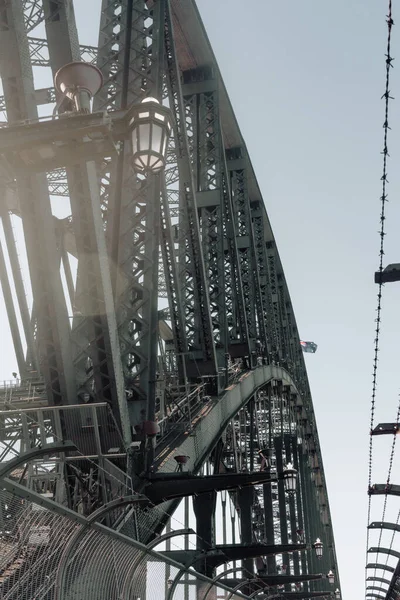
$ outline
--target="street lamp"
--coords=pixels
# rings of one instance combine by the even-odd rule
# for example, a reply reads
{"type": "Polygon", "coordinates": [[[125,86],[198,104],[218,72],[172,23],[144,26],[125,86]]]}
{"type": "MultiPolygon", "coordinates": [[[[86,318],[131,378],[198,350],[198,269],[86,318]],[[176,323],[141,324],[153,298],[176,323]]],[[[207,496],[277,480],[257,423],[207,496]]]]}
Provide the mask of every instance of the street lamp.
{"type": "Polygon", "coordinates": [[[337,588],[334,593],[335,594],[335,598],[336,600],[340,600],[341,597],[340,590],[337,588]]]}
{"type": "Polygon", "coordinates": [[[293,467],[292,463],[288,463],[284,469],[282,474],[284,483],[284,487],[285,491],[289,494],[293,494],[296,490],[297,476],[297,471],[293,467]]]}
{"type": "Polygon", "coordinates": [[[157,173],[163,169],[165,165],[167,146],[171,130],[171,114],[169,109],[159,103],[157,99],[150,97],[146,97],[141,103],[134,107],[130,113],[130,123],[132,144],[133,164],[136,171],[146,173],[157,173]]]}
{"type": "Polygon", "coordinates": [[[334,582],[334,574],[331,569],[327,574],[327,576],[329,584],[333,584],[334,582]]]}
{"type": "Polygon", "coordinates": [[[103,77],[101,71],[92,64],[79,61],[75,61],[67,64],[60,68],[55,75],[54,80],[56,89],[63,95],[58,103],[58,107],[65,97],[67,97],[74,102],[76,111],[82,113],[90,113],[90,99],[101,89],[103,82],[103,77]]]}
{"type": "Polygon", "coordinates": [[[272,449],[268,447],[264,447],[266,448],[262,448],[259,450],[259,454],[262,460],[263,464],[263,468],[268,469],[270,469],[272,465],[271,457],[272,455],[272,449]]]}
{"type": "Polygon", "coordinates": [[[316,555],[318,559],[321,559],[323,555],[323,544],[319,538],[317,538],[313,545],[314,549],[315,549],[316,555]]]}

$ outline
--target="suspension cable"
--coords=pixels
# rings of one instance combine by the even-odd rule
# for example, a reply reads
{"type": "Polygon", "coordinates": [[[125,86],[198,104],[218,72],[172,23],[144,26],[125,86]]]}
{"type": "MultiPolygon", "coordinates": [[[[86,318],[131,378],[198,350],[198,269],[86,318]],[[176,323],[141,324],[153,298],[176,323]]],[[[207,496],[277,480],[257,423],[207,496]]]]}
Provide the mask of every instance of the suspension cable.
{"type": "MultiPolygon", "coordinates": [[[[387,175],[387,160],[389,156],[388,148],[389,116],[389,102],[394,98],[390,96],[390,71],[393,66],[393,58],[391,55],[391,39],[392,29],[394,24],[392,16],[392,0],[389,0],[386,21],[388,30],[387,41],[387,48],[385,56],[386,76],[385,87],[385,91],[382,97],[385,102],[383,130],[384,128],[383,145],[383,149],[381,153],[383,156],[383,164],[381,180],[382,182],[382,194],[380,198],[381,205],[379,234],[380,238],[379,257],[379,285],[377,297],[376,319],[375,320],[376,325],[375,332],[374,347],[371,402],[370,423],[369,458],[368,491],[370,489],[372,482],[373,437],[372,432],[374,425],[376,398],[380,331],[381,327],[382,295],[383,286],[382,281],[384,248],[385,228],[385,205],[388,200],[387,187],[388,182],[387,175]]],[[[370,524],[371,506],[371,495],[369,495],[367,524],[370,524]]],[[[367,540],[366,555],[368,558],[369,536],[369,529],[367,529],[367,540]]],[[[385,498],[385,507],[386,505],[387,495],[385,498]]]]}

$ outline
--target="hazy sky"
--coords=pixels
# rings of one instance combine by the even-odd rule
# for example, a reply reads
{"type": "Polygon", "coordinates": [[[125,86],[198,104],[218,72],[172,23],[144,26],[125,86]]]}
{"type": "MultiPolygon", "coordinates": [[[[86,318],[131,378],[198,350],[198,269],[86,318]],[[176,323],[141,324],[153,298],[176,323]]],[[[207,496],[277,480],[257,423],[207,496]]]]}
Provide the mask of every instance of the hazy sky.
{"type": "MultiPolygon", "coordinates": [[[[198,4],[244,137],[246,141],[275,234],[293,302],[301,337],[318,343],[318,353],[306,357],[320,437],[331,506],[344,600],[355,600],[363,596],[367,516],[368,450],[376,289],[372,276],[378,265],[378,238],[381,185],[384,106],[381,97],[384,91],[387,3],[370,0],[338,0],[334,2],[261,0],[198,0],[198,4]]],[[[398,378],[400,321],[398,314],[400,284],[390,284],[384,290],[382,336],[379,368],[376,422],[395,421],[399,392],[398,378]]],[[[400,262],[399,228],[400,224],[400,66],[393,62],[391,93],[396,98],[391,105],[389,148],[389,201],[387,211],[386,262],[400,262]]],[[[97,43],[93,15],[99,0],[75,1],[82,43],[97,43]]],[[[384,436],[374,441],[373,482],[386,482],[391,440],[384,436]]],[[[2,347],[7,349],[0,376],[8,379],[16,364],[8,350],[10,342],[3,319],[2,347]]],[[[400,500],[389,497],[385,521],[397,521],[400,500]]],[[[372,520],[382,520],[382,501],[381,497],[373,499],[372,520]]],[[[400,29],[393,28],[393,56],[400,56],[400,29]]],[[[400,483],[397,453],[393,468],[393,483],[400,483]]],[[[390,544],[391,536],[383,534],[382,545],[390,544]]],[[[372,535],[369,544],[377,546],[378,534],[372,535]]],[[[393,548],[400,549],[396,537],[393,548]]]]}

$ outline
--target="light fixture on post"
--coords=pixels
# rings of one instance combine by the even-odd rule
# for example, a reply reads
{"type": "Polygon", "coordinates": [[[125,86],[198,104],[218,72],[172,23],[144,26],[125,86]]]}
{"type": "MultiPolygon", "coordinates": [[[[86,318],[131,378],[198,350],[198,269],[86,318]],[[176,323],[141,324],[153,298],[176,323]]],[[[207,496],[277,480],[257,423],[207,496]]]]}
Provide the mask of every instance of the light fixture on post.
{"type": "Polygon", "coordinates": [[[143,100],[140,104],[133,107],[130,113],[130,119],[129,124],[131,129],[132,145],[133,165],[136,171],[147,173],[145,172],[157,173],[165,167],[166,154],[169,137],[171,133],[171,114],[169,109],[159,103],[157,99],[149,97],[143,100]]]}
{"type": "Polygon", "coordinates": [[[60,105],[65,97],[67,97],[74,102],[76,111],[80,113],[90,113],[90,102],[92,97],[99,91],[103,84],[103,77],[101,71],[95,66],[89,63],[83,62],[71,62],[60,68],[55,75],[54,80],[56,89],[63,95],[56,108],[60,105]]]}
{"type": "Polygon", "coordinates": [[[336,600],[340,600],[341,596],[340,590],[337,588],[334,593],[335,594],[335,598],[336,600]]]}
{"type": "Polygon", "coordinates": [[[295,493],[296,489],[297,477],[297,473],[296,469],[294,469],[292,464],[288,463],[284,469],[282,475],[284,483],[284,488],[286,493],[291,494],[295,493]]]}
{"type": "Polygon", "coordinates": [[[319,538],[317,538],[313,545],[314,549],[315,549],[316,555],[318,559],[321,559],[323,555],[323,544],[319,538]]]}
{"type": "Polygon", "coordinates": [[[332,584],[334,583],[334,574],[332,570],[330,570],[327,574],[327,578],[329,583],[332,584]]]}

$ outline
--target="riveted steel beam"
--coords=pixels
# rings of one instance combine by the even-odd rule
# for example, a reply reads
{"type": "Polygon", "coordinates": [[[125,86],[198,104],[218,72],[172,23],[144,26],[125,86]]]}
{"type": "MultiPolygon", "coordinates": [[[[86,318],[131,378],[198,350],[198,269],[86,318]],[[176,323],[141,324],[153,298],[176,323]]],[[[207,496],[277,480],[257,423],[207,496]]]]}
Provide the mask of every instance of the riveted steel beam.
{"type": "MultiPolygon", "coordinates": [[[[41,364],[41,370],[46,382],[49,402],[53,404],[76,403],[76,391],[70,344],[70,335],[67,311],[59,270],[54,225],[48,193],[44,176],[30,176],[21,170],[17,176],[17,189],[26,245],[32,288],[35,300],[37,325],[38,329],[37,340],[41,364]]],[[[37,118],[37,111],[34,93],[32,68],[29,58],[28,41],[24,25],[24,16],[21,2],[7,2],[1,0],[0,9],[5,22],[0,41],[0,69],[9,123],[37,118]]]]}
{"type": "Polygon", "coordinates": [[[400,485],[390,484],[374,484],[369,488],[368,493],[370,495],[389,495],[400,496],[400,485]]]}
{"type": "Polygon", "coordinates": [[[368,525],[368,529],[386,529],[398,532],[400,531],[400,525],[395,523],[376,521],[378,522],[373,522],[368,525]]]}
{"type": "Polygon", "coordinates": [[[398,433],[400,429],[400,424],[398,423],[380,423],[371,431],[371,435],[375,436],[378,435],[394,435],[398,433]]]}

